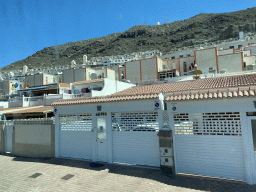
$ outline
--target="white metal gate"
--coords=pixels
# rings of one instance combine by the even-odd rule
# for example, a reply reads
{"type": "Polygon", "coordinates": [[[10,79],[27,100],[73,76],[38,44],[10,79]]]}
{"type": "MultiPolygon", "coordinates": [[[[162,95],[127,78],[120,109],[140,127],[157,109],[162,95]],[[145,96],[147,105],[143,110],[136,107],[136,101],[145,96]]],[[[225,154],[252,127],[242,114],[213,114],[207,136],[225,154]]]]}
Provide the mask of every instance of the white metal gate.
{"type": "Polygon", "coordinates": [[[242,135],[240,115],[239,112],[233,112],[227,113],[209,113],[179,114],[174,114],[174,120],[175,124],[174,129],[176,158],[176,162],[175,162],[178,173],[196,174],[201,175],[226,178],[230,179],[245,180],[245,175],[243,155],[242,135]]]}
{"type": "Polygon", "coordinates": [[[77,158],[88,159],[92,159],[92,141],[93,137],[92,128],[92,118],[91,114],[82,114],[80,115],[60,115],[60,149],[59,154],[60,152],[60,157],[68,157],[77,158]]]}
{"type": "Polygon", "coordinates": [[[14,122],[12,121],[6,121],[5,124],[5,151],[9,153],[12,153],[12,137],[14,122]]]}
{"type": "Polygon", "coordinates": [[[128,113],[112,113],[112,119],[113,141],[113,162],[135,164],[141,165],[156,166],[160,166],[159,144],[159,140],[157,134],[159,129],[158,116],[158,112],[130,112],[128,113]]]}

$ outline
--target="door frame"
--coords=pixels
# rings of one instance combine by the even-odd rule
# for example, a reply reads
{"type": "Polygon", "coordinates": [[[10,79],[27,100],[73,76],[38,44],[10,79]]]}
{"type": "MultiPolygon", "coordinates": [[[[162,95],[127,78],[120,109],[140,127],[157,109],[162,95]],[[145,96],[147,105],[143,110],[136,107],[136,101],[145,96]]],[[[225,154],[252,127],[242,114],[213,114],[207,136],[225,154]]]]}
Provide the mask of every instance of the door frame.
{"type": "Polygon", "coordinates": [[[13,149],[13,138],[14,124],[10,122],[6,121],[5,124],[5,152],[10,153],[12,153],[13,149]],[[9,143],[11,146],[11,150],[9,151],[7,151],[7,147],[9,143]],[[10,134],[12,135],[8,135],[8,133],[10,134]],[[10,140],[9,138],[8,136],[10,136],[10,140]],[[10,131],[11,133],[8,132],[10,131]],[[11,132],[10,130],[11,128],[11,132]]]}
{"type": "MultiPolygon", "coordinates": [[[[253,140],[252,127],[251,120],[256,120],[256,116],[246,116],[247,122],[247,128],[248,132],[247,132],[249,140],[247,143],[252,146],[252,147],[250,151],[253,155],[253,159],[254,161],[252,163],[252,167],[253,167],[252,171],[253,183],[256,184],[256,165],[255,167],[256,163],[256,149],[254,152],[253,140]]],[[[241,132],[243,133],[241,134],[247,134],[245,133],[241,132]]]]}
{"type": "Polygon", "coordinates": [[[108,143],[107,128],[107,119],[106,117],[107,115],[103,116],[96,116],[96,130],[95,128],[96,136],[96,143],[95,141],[96,147],[96,156],[97,161],[104,162],[108,162],[108,143]],[[99,139],[98,136],[98,123],[97,119],[100,118],[101,118],[105,120],[106,139],[99,139]],[[103,159],[99,159],[99,144],[100,140],[103,140],[104,142],[104,144],[107,150],[106,153],[106,155],[103,161],[101,160],[103,159]]]}

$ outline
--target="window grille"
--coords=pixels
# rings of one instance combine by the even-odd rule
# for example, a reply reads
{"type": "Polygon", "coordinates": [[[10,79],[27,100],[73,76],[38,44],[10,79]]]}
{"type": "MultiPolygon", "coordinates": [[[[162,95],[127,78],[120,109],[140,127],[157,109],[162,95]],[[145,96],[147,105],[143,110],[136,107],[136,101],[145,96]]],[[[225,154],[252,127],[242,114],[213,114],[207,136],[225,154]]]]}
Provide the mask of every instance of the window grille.
{"type": "Polygon", "coordinates": [[[242,134],[241,126],[240,113],[238,112],[224,112],[222,113],[196,113],[190,114],[186,113],[182,114],[176,114],[174,115],[174,119],[175,127],[174,125],[175,133],[175,134],[198,135],[220,135],[241,136],[242,134]]]}
{"type": "Polygon", "coordinates": [[[65,131],[91,131],[92,129],[92,115],[90,114],[84,114],[80,115],[61,115],[59,116],[60,124],[60,130],[65,131]]]}
{"type": "Polygon", "coordinates": [[[155,131],[159,130],[158,113],[159,112],[136,112],[132,113],[112,113],[112,130],[115,131],[155,131]]]}
{"type": "Polygon", "coordinates": [[[169,115],[167,111],[165,109],[163,112],[163,124],[164,128],[169,128],[169,115]]]}
{"type": "Polygon", "coordinates": [[[101,113],[96,113],[96,116],[107,116],[107,113],[103,112],[101,113]]]}

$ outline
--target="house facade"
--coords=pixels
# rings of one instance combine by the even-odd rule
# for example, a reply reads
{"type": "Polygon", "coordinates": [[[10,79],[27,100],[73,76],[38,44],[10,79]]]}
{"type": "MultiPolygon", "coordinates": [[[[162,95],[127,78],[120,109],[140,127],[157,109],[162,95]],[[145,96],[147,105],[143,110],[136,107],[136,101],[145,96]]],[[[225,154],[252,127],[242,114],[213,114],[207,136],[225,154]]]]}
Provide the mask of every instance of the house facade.
{"type": "Polygon", "coordinates": [[[183,173],[225,178],[239,180],[244,180],[249,184],[256,184],[256,172],[254,155],[256,120],[255,96],[256,92],[256,74],[242,75],[163,84],[159,85],[140,86],[124,90],[107,97],[85,98],[69,100],[60,100],[53,103],[55,110],[55,157],[79,158],[112,163],[125,163],[158,167],[167,162],[166,158],[162,159],[157,133],[161,130],[171,130],[173,139],[172,145],[174,156],[174,161],[168,163],[175,167],[175,173],[183,173]]]}

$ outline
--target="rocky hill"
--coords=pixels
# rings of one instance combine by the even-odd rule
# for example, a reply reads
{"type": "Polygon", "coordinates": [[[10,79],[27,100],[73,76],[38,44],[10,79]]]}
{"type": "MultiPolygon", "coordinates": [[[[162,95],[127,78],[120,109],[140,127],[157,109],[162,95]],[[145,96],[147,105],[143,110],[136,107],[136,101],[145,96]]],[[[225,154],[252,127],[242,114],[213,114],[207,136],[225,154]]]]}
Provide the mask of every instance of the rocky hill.
{"type": "Polygon", "coordinates": [[[57,46],[47,47],[27,58],[13,63],[1,69],[3,71],[22,69],[22,65],[26,65],[30,68],[35,68],[52,66],[69,65],[72,60],[75,60],[77,64],[82,63],[82,59],[84,54],[88,55],[88,59],[99,56],[103,56],[118,55],[141,51],[154,50],[158,49],[163,53],[169,52],[175,48],[200,44],[206,42],[214,42],[219,40],[223,40],[231,38],[237,38],[240,32],[238,31],[255,32],[256,28],[255,24],[256,20],[256,7],[248,8],[248,9],[235,12],[216,14],[203,13],[195,16],[188,19],[165,24],[152,26],[148,25],[137,25],[124,32],[116,33],[103,37],[68,43],[57,46]]]}

